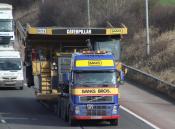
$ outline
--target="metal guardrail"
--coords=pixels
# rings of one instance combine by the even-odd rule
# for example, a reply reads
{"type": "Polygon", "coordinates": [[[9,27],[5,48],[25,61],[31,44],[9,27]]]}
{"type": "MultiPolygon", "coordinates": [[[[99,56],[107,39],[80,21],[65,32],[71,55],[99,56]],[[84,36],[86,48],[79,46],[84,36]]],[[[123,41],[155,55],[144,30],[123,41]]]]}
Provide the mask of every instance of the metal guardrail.
{"type": "MultiPolygon", "coordinates": [[[[20,32],[20,38],[23,39],[26,37],[26,32],[24,28],[20,22],[18,20],[16,23],[16,29],[19,34],[20,32]]],[[[17,35],[19,36],[18,33],[17,35]]]]}
{"type": "Polygon", "coordinates": [[[168,82],[162,80],[152,75],[137,69],[126,65],[124,64],[122,65],[128,69],[128,74],[127,72],[126,79],[132,81],[133,81],[139,84],[141,84],[145,86],[149,87],[156,90],[157,91],[161,92],[175,99],[175,85],[171,84],[168,82]]]}

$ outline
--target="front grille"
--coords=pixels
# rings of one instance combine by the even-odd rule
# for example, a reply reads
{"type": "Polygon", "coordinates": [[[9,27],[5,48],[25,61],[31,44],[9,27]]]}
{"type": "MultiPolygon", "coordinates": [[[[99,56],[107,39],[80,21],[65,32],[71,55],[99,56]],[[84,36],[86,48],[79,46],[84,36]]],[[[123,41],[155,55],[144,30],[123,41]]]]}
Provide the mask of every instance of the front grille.
{"type": "Polygon", "coordinates": [[[18,79],[15,77],[10,78],[13,80],[14,80],[18,79]]]}
{"type": "Polygon", "coordinates": [[[8,77],[3,77],[4,80],[10,80],[10,78],[8,77]]]}
{"type": "Polygon", "coordinates": [[[88,110],[87,112],[87,116],[105,116],[107,114],[105,110],[99,110],[101,111],[95,110],[90,110],[92,111],[88,110]]]}
{"type": "Polygon", "coordinates": [[[111,108],[108,106],[95,106],[93,105],[89,110],[87,105],[86,108],[86,115],[89,116],[103,116],[107,115],[107,111],[111,108]]]}
{"type": "Polygon", "coordinates": [[[3,77],[4,80],[8,80],[8,81],[12,80],[16,80],[18,78],[14,77],[3,77]]]}
{"type": "Polygon", "coordinates": [[[87,102],[94,103],[101,103],[99,102],[103,103],[105,102],[108,103],[113,102],[113,96],[81,96],[80,98],[80,102],[83,103],[89,103],[87,102]]]}

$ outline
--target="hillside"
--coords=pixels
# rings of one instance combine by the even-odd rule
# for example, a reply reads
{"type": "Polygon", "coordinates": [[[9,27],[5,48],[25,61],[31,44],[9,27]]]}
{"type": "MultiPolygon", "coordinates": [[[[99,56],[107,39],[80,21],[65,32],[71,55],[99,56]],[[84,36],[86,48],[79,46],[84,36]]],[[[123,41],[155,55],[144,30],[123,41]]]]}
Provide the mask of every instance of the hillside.
{"type": "MultiPolygon", "coordinates": [[[[90,0],[91,27],[106,27],[108,21],[114,26],[119,27],[121,24],[125,24],[128,27],[129,33],[125,38],[123,45],[123,53],[122,60],[127,64],[136,67],[170,82],[175,84],[175,65],[174,61],[175,55],[175,37],[174,39],[175,31],[174,29],[175,25],[175,4],[175,0],[149,0],[149,13],[150,23],[151,51],[151,55],[148,57],[146,54],[145,15],[145,2],[140,0],[90,0]]],[[[23,0],[7,0],[13,3],[17,16],[28,15],[28,16],[22,19],[23,23],[30,23],[34,25],[43,26],[58,26],[62,27],[66,26],[87,26],[87,1],[77,0],[71,1],[73,0],[52,0],[52,2],[49,0],[45,0],[45,4],[40,4],[42,0],[28,0],[24,2],[23,0]],[[25,2],[29,2],[30,6],[27,8],[25,2]]]]}
{"type": "Polygon", "coordinates": [[[149,57],[146,54],[146,43],[144,39],[146,39],[145,30],[142,31],[135,34],[131,43],[131,45],[127,46],[125,44],[124,48],[123,55],[126,55],[123,57],[123,61],[128,64],[140,69],[144,71],[160,78],[171,83],[175,84],[175,61],[174,63],[175,55],[175,30],[165,32],[160,35],[158,34],[158,30],[154,28],[152,28],[151,31],[151,53],[149,57]]]}

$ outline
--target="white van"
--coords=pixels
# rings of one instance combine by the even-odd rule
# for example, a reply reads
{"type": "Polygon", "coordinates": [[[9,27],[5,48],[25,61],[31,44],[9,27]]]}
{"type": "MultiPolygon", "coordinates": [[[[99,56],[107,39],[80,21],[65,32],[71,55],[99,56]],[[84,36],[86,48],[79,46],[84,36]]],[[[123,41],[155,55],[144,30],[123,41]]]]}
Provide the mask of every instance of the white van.
{"type": "Polygon", "coordinates": [[[0,50],[0,87],[14,87],[18,88],[22,90],[24,85],[24,78],[23,71],[22,60],[20,54],[20,52],[18,51],[13,50],[13,48],[5,48],[1,47],[0,50]]]}
{"type": "Polygon", "coordinates": [[[13,12],[12,12],[13,10],[12,5],[1,3],[0,4],[0,36],[7,36],[11,37],[11,43],[14,43],[15,39],[14,30],[14,24],[13,26],[14,21],[13,16],[13,12]]]}

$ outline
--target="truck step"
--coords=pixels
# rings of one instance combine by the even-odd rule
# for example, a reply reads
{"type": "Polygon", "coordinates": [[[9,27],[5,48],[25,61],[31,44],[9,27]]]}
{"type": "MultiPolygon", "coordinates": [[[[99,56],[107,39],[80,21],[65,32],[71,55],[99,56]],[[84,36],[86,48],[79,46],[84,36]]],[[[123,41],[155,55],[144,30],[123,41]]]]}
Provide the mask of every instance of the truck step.
{"type": "Polygon", "coordinates": [[[52,73],[50,72],[41,72],[41,75],[50,75],[52,73]]]}
{"type": "Polygon", "coordinates": [[[42,85],[47,85],[47,86],[52,84],[50,83],[52,82],[42,82],[41,85],[44,86],[42,85]]]}
{"type": "Polygon", "coordinates": [[[47,85],[43,85],[40,87],[51,87],[51,84],[47,85]]]}
{"type": "Polygon", "coordinates": [[[51,79],[42,79],[42,82],[51,82],[51,79]]]}
{"type": "Polygon", "coordinates": [[[52,69],[49,67],[41,67],[41,69],[52,69]]]}
{"type": "Polygon", "coordinates": [[[41,87],[41,90],[44,91],[50,91],[52,89],[49,87],[41,87]]]}
{"type": "Polygon", "coordinates": [[[50,75],[46,74],[42,74],[41,77],[42,78],[51,78],[51,75],[49,74],[50,75]]]}
{"type": "Polygon", "coordinates": [[[46,82],[50,81],[51,83],[51,78],[49,77],[42,77],[41,80],[42,82],[46,82]]]}
{"type": "Polygon", "coordinates": [[[51,78],[51,75],[49,74],[50,75],[46,74],[42,74],[41,77],[42,78],[51,78]]]}
{"type": "Polygon", "coordinates": [[[42,94],[51,94],[51,91],[41,91],[42,94]]]}
{"type": "Polygon", "coordinates": [[[41,75],[41,78],[44,79],[51,79],[51,75],[43,75],[45,76],[41,75]]]}
{"type": "Polygon", "coordinates": [[[42,71],[41,74],[50,74],[52,72],[48,71],[42,71]]]}
{"type": "Polygon", "coordinates": [[[48,72],[48,73],[52,71],[49,69],[41,69],[41,72],[48,72]]]}

